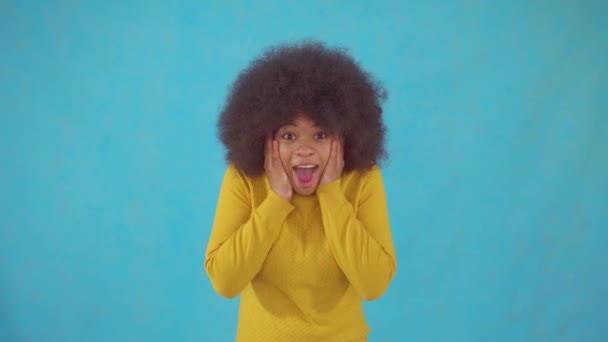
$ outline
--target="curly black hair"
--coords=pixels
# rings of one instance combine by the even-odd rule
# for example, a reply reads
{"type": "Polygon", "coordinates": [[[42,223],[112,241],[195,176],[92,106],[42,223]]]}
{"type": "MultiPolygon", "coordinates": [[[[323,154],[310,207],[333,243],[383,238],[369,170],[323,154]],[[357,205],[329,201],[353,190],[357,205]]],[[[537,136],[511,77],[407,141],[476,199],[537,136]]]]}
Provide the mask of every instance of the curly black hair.
{"type": "Polygon", "coordinates": [[[344,140],[344,170],[368,169],[387,158],[384,145],[386,128],[382,120],[382,103],[387,97],[387,91],[373,76],[366,72],[350,57],[345,49],[329,47],[318,41],[306,41],[298,43],[278,45],[270,48],[241,72],[230,90],[227,100],[218,120],[219,137],[226,149],[226,160],[250,176],[261,175],[264,171],[264,139],[284,125],[291,123],[297,113],[304,113],[317,125],[334,134],[341,134],[344,140]]]}

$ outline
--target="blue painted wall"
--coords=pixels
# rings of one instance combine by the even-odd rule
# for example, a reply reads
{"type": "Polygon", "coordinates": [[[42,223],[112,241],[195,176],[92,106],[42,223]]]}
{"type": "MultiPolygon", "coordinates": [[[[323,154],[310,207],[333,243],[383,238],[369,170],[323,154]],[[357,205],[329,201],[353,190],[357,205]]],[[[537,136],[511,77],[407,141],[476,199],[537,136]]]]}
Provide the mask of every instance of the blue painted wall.
{"type": "Polygon", "coordinates": [[[214,125],[229,86],[241,68],[270,44],[308,37],[347,47],[363,66],[383,81],[391,95],[385,107],[391,161],[384,166],[399,271],[384,298],[366,305],[373,341],[596,341],[608,339],[608,93],[606,4],[599,1],[427,2],[308,1],[288,4],[266,1],[224,4],[191,0],[178,2],[148,1],[116,1],[0,2],[0,341],[229,341],[234,339],[238,301],[220,298],[211,288],[202,266],[224,164],[214,125]]]}

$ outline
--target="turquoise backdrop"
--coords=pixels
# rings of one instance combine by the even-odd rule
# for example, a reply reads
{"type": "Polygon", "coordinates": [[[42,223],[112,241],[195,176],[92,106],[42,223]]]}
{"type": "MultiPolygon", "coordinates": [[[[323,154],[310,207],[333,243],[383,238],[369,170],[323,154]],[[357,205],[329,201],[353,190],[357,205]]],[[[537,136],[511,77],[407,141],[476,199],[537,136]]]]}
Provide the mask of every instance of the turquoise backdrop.
{"type": "Polygon", "coordinates": [[[384,298],[365,304],[373,341],[608,341],[608,30],[606,1],[164,1],[0,1],[0,341],[233,341],[235,334],[238,300],[223,299],[212,290],[202,265],[224,167],[223,152],[216,137],[215,123],[230,85],[239,71],[266,46],[310,37],[348,48],[362,66],[382,81],[391,95],[385,106],[390,162],[383,165],[392,227],[398,255],[398,272],[384,298]]]}

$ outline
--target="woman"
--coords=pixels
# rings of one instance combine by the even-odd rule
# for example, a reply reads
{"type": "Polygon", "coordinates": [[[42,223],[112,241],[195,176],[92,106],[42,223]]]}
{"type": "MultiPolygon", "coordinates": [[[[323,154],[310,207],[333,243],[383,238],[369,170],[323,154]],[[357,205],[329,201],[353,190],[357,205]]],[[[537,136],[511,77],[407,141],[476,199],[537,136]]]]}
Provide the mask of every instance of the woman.
{"type": "Polygon", "coordinates": [[[344,50],[329,48],[317,41],[273,47],[246,68],[239,76],[231,90],[218,124],[221,140],[226,148],[228,165],[219,196],[216,214],[206,254],[205,268],[216,291],[229,299],[241,294],[237,341],[366,341],[369,330],[364,317],[362,300],[375,300],[385,292],[396,270],[396,258],[390,230],[383,182],[378,164],[385,156],[381,102],[387,97],[383,87],[360,68],[344,50]]]}

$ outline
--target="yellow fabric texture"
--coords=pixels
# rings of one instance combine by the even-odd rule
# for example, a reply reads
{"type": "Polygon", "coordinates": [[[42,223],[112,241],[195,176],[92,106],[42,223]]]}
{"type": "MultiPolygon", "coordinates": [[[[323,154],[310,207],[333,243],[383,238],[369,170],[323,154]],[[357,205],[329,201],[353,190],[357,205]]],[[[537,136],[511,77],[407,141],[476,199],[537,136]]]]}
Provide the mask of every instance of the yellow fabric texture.
{"type": "Polygon", "coordinates": [[[271,190],[266,176],[248,177],[232,165],[226,171],[219,195],[215,218],[206,253],[205,268],[215,290],[223,296],[231,298],[241,294],[236,341],[366,341],[369,330],[364,317],[362,300],[373,300],[384,293],[396,270],[396,257],[390,230],[384,187],[380,171],[376,166],[368,171],[353,171],[346,173],[338,180],[318,187],[316,193],[310,196],[294,196],[290,203],[284,200],[271,190]]]}

